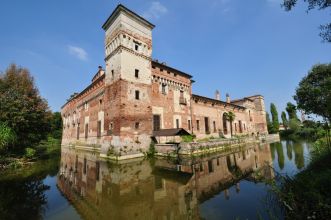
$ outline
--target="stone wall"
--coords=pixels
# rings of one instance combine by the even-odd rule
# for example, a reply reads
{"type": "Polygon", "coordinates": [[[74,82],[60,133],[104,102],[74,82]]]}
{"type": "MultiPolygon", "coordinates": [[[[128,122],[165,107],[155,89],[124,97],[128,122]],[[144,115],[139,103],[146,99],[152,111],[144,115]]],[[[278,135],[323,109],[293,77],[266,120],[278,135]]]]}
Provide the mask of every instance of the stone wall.
{"type": "Polygon", "coordinates": [[[156,150],[159,156],[168,156],[187,155],[185,156],[204,154],[220,151],[243,145],[250,144],[261,143],[266,141],[270,142],[274,142],[279,141],[279,136],[275,135],[265,135],[261,136],[254,136],[244,137],[233,139],[212,139],[207,141],[201,142],[182,143],[178,144],[156,144],[156,150]]]}

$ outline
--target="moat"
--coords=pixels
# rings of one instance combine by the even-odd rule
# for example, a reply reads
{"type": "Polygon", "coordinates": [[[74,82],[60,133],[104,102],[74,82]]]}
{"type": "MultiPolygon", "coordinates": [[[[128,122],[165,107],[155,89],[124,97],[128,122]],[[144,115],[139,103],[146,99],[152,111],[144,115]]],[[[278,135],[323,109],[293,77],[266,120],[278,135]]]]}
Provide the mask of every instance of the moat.
{"type": "Polygon", "coordinates": [[[281,141],[277,143],[246,146],[229,151],[191,158],[167,158],[152,160],[137,159],[129,162],[113,163],[99,158],[98,153],[91,151],[80,151],[63,147],[61,154],[61,160],[51,160],[45,163],[35,165],[34,170],[42,169],[31,177],[25,178],[12,176],[7,178],[2,176],[0,180],[0,219],[167,219],[259,219],[270,219],[273,215],[282,218],[281,212],[273,201],[269,186],[262,182],[273,179],[278,173],[292,175],[303,169],[309,162],[310,152],[310,144],[306,142],[281,141]]]}

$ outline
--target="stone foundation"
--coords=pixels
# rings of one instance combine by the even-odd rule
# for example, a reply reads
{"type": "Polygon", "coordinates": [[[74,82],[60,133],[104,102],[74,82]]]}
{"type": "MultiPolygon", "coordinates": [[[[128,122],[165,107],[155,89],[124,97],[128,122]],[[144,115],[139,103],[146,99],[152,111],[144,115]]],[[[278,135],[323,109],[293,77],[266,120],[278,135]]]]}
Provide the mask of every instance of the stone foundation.
{"type": "Polygon", "coordinates": [[[179,144],[157,144],[155,148],[158,156],[173,156],[182,155],[184,156],[197,155],[215,152],[230,148],[248,144],[256,144],[264,142],[276,142],[280,140],[278,134],[273,134],[271,135],[266,135],[258,137],[244,137],[236,139],[219,139],[211,140],[204,142],[181,143],[179,144]]]}

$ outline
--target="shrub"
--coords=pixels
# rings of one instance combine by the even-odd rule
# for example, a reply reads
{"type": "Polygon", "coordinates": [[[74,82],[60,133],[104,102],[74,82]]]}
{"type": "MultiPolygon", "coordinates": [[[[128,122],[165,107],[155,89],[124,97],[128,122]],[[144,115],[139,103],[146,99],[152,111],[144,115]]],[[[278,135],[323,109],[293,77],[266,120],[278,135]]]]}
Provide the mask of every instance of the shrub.
{"type": "Polygon", "coordinates": [[[156,153],[155,144],[154,142],[151,142],[149,149],[146,153],[146,157],[149,158],[153,158],[157,152],[156,153]]]}
{"type": "Polygon", "coordinates": [[[187,143],[192,142],[193,142],[194,137],[191,135],[186,135],[182,136],[182,141],[187,143]]]}
{"type": "Polygon", "coordinates": [[[32,148],[26,148],[25,151],[25,157],[30,159],[34,157],[36,154],[36,150],[32,148]]]}
{"type": "Polygon", "coordinates": [[[13,130],[4,123],[0,122],[0,151],[3,150],[4,150],[9,146],[7,145],[14,144],[12,143],[16,140],[16,136],[13,130]]]}

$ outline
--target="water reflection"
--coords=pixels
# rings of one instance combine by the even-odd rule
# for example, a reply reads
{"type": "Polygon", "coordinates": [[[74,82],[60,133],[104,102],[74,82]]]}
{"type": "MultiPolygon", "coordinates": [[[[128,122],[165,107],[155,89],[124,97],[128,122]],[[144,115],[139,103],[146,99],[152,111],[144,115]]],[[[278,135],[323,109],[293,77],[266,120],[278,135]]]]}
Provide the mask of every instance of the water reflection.
{"type": "Polygon", "coordinates": [[[136,160],[119,164],[110,163],[99,158],[98,153],[74,150],[66,148],[62,149],[60,168],[57,160],[39,163],[27,170],[18,178],[11,173],[7,174],[2,173],[0,180],[0,219],[104,219],[249,219],[254,219],[258,218],[269,219],[268,208],[263,201],[267,197],[268,187],[261,181],[261,177],[269,179],[274,178],[274,172],[292,175],[305,167],[309,162],[309,144],[302,142],[283,141],[279,143],[251,146],[217,154],[193,158],[178,158],[174,160],[159,159],[154,161],[136,160]]]}
{"type": "Polygon", "coordinates": [[[223,192],[225,201],[231,199],[230,187],[234,187],[237,194],[241,191],[240,180],[245,179],[253,182],[258,180],[254,171],[257,171],[266,178],[273,178],[274,174],[270,165],[272,161],[269,146],[252,146],[242,149],[238,149],[231,152],[196,158],[171,160],[158,159],[153,162],[141,160],[132,161],[124,164],[113,164],[99,159],[97,154],[67,149],[62,150],[60,173],[57,184],[65,197],[72,202],[79,214],[85,219],[97,218],[102,219],[199,219],[202,214],[198,206],[223,192]]]}
{"type": "Polygon", "coordinates": [[[286,143],[287,156],[289,160],[292,160],[293,155],[292,150],[293,149],[292,142],[288,141],[284,142],[286,143]]]}
{"type": "Polygon", "coordinates": [[[47,175],[57,176],[59,159],[52,159],[45,162],[44,160],[33,165],[28,169],[13,170],[1,173],[0,180],[0,219],[27,219],[25,220],[34,219],[42,219],[43,215],[47,208],[48,199],[46,194],[50,191],[50,186],[43,182],[47,175]]]}
{"type": "MultiPolygon", "coordinates": [[[[294,155],[294,161],[293,161],[296,168],[294,171],[301,170],[306,166],[309,161],[310,148],[310,144],[306,142],[296,142],[288,140],[284,141],[270,144],[270,148],[272,160],[277,160],[277,164],[279,169],[279,171],[281,171],[285,170],[286,172],[290,170],[288,168],[290,164],[291,165],[293,157],[294,155]],[[286,159],[284,152],[286,149],[286,159]],[[283,168],[287,167],[287,169],[286,170],[283,168]]],[[[276,165],[275,163],[274,166],[276,165]]]]}

